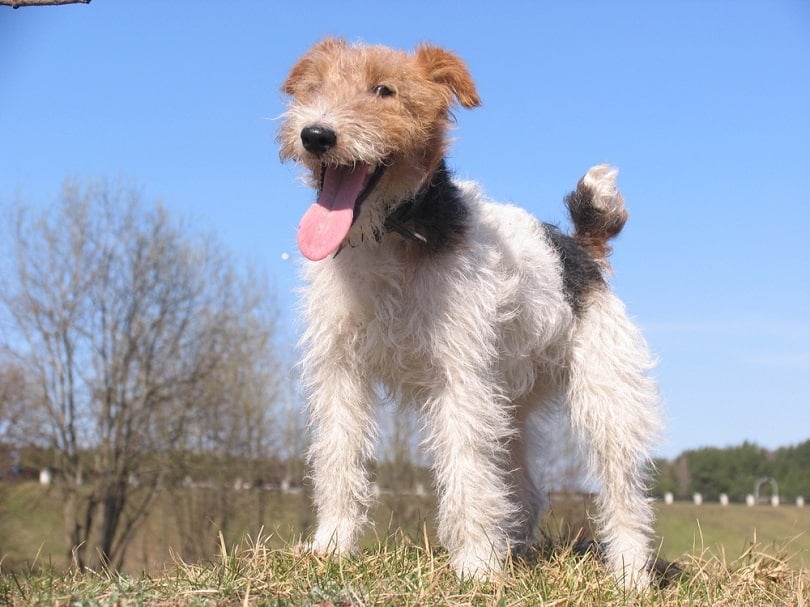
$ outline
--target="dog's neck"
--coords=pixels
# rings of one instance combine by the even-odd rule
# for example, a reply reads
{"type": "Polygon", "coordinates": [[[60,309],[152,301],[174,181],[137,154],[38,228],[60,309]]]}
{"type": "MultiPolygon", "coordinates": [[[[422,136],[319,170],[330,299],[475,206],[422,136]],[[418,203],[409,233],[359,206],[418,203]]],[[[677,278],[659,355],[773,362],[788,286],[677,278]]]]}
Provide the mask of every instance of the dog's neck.
{"type": "Polygon", "coordinates": [[[453,181],[443,159],[425,184],[414,196],[403,201],[389,214],[384,223],[386,234],[395,233],[412,242],[427,253],[437,253],[458,246],[463,240],[468,227],[469,210],[457,185],[453,181]]]}

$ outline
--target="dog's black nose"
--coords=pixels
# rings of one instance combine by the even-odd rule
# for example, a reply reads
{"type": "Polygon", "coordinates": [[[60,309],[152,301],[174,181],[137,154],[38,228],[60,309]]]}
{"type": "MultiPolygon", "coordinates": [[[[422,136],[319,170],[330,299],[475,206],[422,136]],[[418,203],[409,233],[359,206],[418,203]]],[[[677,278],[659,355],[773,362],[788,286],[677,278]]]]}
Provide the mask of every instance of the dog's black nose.
{"type": "Polygon", "coordinates": [[[309,152],[316,155],[323,154],[335,146],[337,141],[337,134],[330,128],[318,125],[305,127],[301,132],[301,138],[304,148],[309,152]]]}

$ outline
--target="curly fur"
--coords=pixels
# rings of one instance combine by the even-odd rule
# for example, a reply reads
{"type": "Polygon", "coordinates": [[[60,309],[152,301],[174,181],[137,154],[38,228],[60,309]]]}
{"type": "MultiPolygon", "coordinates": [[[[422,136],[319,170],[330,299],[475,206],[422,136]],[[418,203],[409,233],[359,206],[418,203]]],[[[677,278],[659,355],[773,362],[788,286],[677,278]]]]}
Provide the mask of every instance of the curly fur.
{"type": "Polygon", "coordinates": [[[627,214],[615,183],[616,171],[604,165],[592,168],[567,200],[576,230],[572,238],[539,221],[520,208],[490,201],[476,183],[453,180],[443,165],[451,104],[473,107],[480,102],[464,63],[448,51],[423,45],[413,54],[327,39],[302,57],[282,89],[292,97],[279,134],[282,157],[302,164],[316,189],[324,166],[360,162],[387,168],[360,207],[344,242],[332,257],[304,264],[302,375],[313,435],[310,459],[318,523],[308,547],[318,552],[345,554],[352,551],[366,521],[371,492],[367,469],[378,432],[374,414],[375,390],[382,385],[394,399],[419,411],[426,434],[425,447],[432,455],[438,498],[438,535],[460,575],[488,576],[500,570],[508,553],[531,541],[540,515],[548,505],[543,469],[535,463],[555,457],[540,439],[547,413],[562,407],[582,448],[591,480],[599,487],[597,520],[607,547],[607,564],[625,584],[646,585],[652,512],[645,495],[645,467],[661,424],[657,392],[649,373],[654,363],[641,335],[605,279],[607,240],[619,232],[627,214]],[[337,133],[333,148],[313,152],[301,144],[302,128],[322,124],[337,133]],[[407,228],[392,231],[390,219],[393,212],[407,228]]]}

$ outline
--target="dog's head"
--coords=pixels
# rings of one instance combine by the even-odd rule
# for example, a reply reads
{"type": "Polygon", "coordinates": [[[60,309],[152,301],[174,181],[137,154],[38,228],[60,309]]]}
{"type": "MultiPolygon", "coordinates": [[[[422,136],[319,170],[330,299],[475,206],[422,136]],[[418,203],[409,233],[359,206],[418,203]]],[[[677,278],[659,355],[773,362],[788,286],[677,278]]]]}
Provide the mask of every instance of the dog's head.
{"type": "Polygon", "coordinates": [[[452,53],[432,45],[421,45],[411,54],[379,46],[351,45],[344,41],[330,38],[318,43],[294,65],[281,90],[292,98],[279,130],[280,158],[297,162],[306,167],[308,182],[319,191],[318,198],[303,217],[298,229],[298,243],[303,255],[312,260],[323,259],[339,248],[347,239],[373,242],[382,231],[385,220],[402,202],[415,195],[437,168],[445,153],[452,108],[456,103],[469,109],[481,104],[474,84],[464,62],[452,53]]]}

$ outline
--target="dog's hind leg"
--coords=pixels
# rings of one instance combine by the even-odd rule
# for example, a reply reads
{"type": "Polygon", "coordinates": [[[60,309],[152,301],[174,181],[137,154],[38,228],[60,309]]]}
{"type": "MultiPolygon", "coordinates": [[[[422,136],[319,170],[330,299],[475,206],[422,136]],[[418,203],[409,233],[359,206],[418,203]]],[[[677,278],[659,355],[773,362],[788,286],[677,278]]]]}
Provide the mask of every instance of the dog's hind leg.
{"type": "Polygon", "coordinates": [[[567,394],[567,402],[574,428],[586,450],[586,463],[591,480],[599,487],[597,497],[597,524],[601,540],[607,544],[606,555],[607,564],[626,587],[644,588],[650,580],[647,573],[650,557],[649,537],[652,531],[653,513],[646,495],[646,479],[652,447],[662,427],[656,386],[649,374],[653,362],[640,332],[628,319],[623,304],[606,289],[594,294],[577,328],[571,352],[567,394]]]}
{"type": "Polygon", "coordinates": [[[550,418],[559,406],[546,387],[539,387],[518,406],[518,433],[510,447],[512,483],[520,510],[512,536],[513,548],[518,553],[534,544],[541,518],[546,514],[550,507],[550,487],[548,481],[548,470],[551,462],[565,455],[554,452],[553,438],[551,434],[560,428],[555,424],[554,428],[549,428],[550,418]]]}

